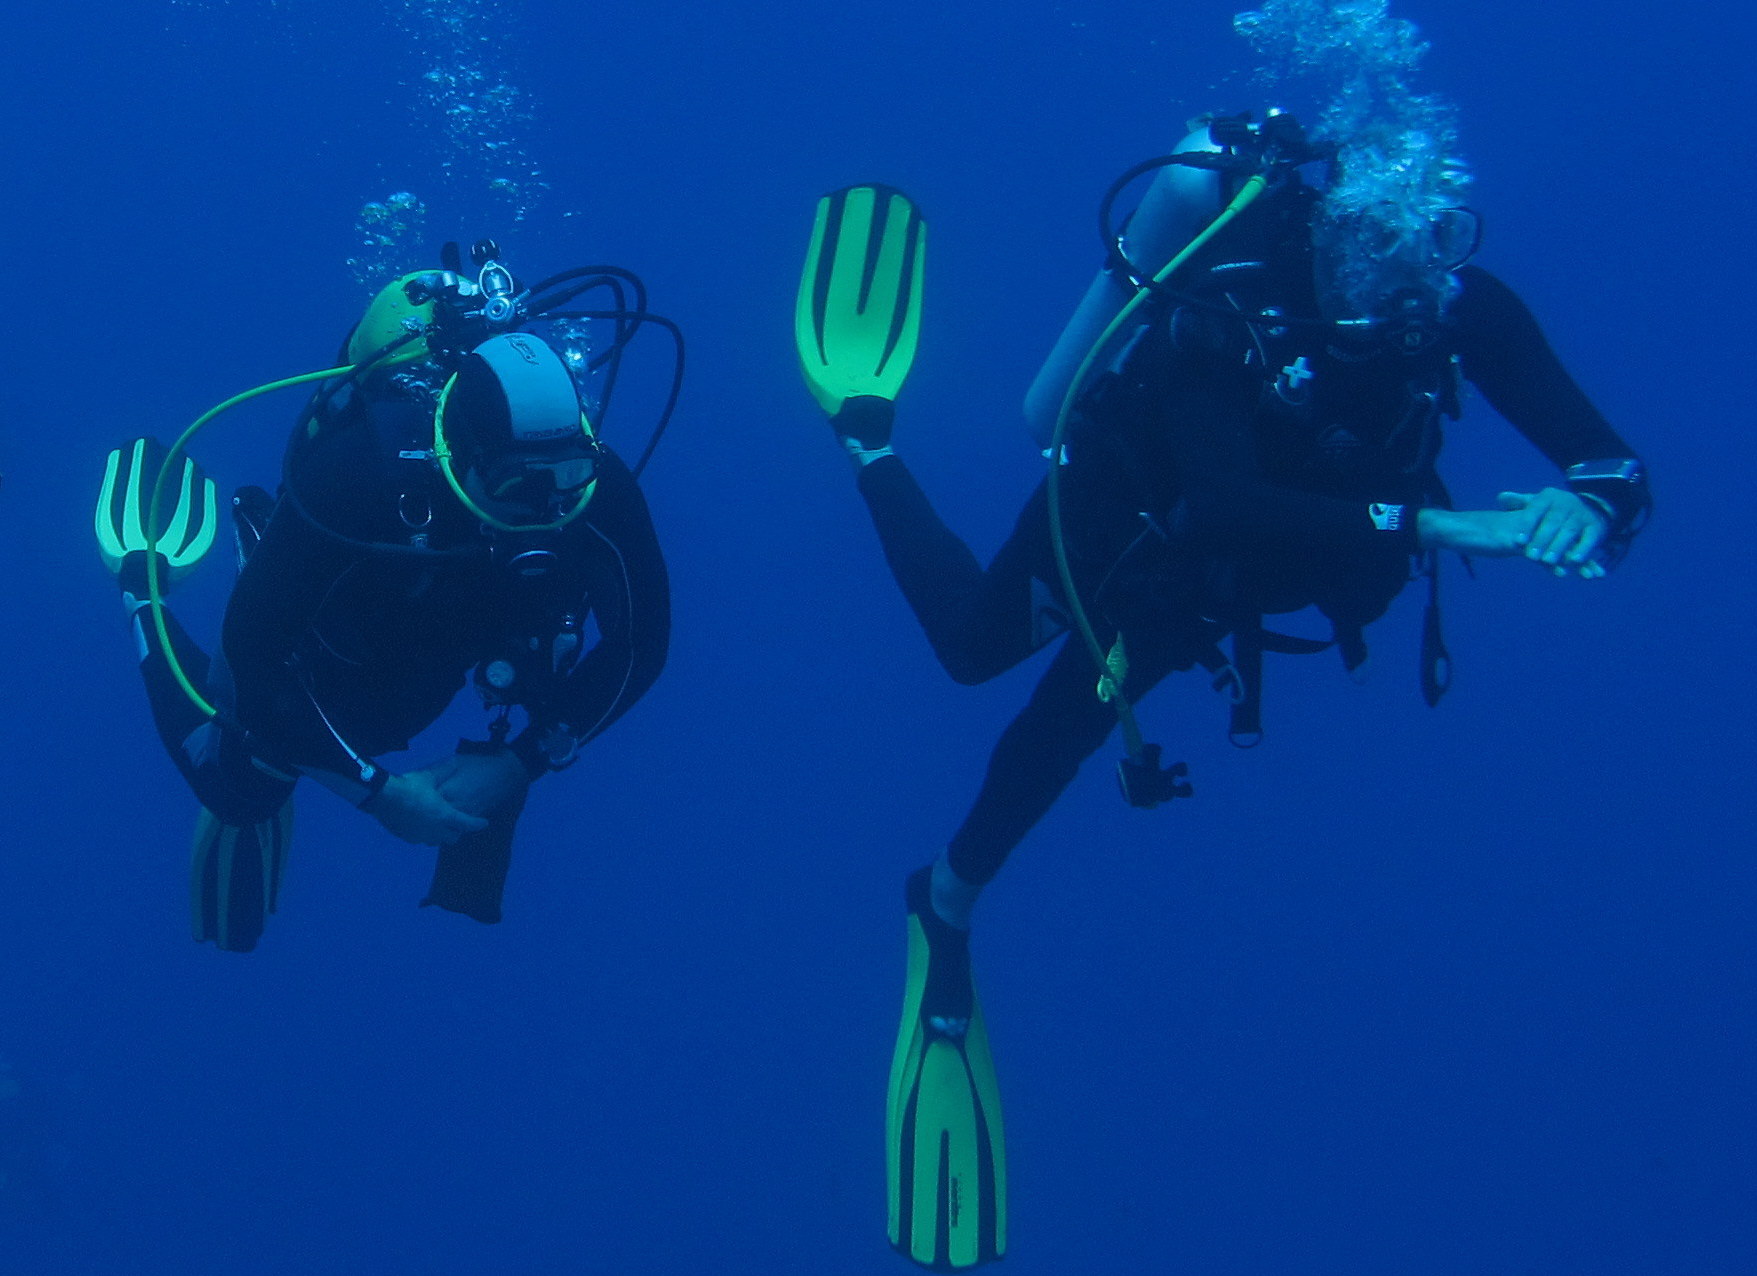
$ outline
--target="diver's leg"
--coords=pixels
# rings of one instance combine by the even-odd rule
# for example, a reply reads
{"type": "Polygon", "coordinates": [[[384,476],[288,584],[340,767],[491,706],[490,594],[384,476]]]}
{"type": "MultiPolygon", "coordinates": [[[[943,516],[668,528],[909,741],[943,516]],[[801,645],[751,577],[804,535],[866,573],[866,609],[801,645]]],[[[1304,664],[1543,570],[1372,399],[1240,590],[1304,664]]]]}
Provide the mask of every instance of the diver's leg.
{"type": "Polygon", "coordinates": [[[1041,488],[1028,503],[1008,541],[985,570],[964,542],[944,524],[905,465],[889,454],[862,467],[857,478],[892,573],[944,668],[956,681],[968,685],[986,681],[1018,663],[1055,636],[1065,624],[1049,588],[1041,581],[1048,543],[1046,506],[1041,488]]]}
{"type": "MultiPolygon", "coordinates": [[[[146,598],[143,564],[136,573],[134,562],[128,563],[118,575],[154,723],[167,753],[204,807],[228,824],[246,824],[270,818],[281,808],[294,785],[287,778],[262,772],[253,762],[235,731],[225,730],[192,702],[175,674],[156,633],[146,598]]],[[[187,680],[210,700],[216,697],[211,683],[227,681],[168,608],[161,608],[172,651],[187,680]]]]}
{"type": "MultiPolygon", "coordinates": [[[[1062,648],[1035,689],[1027,705],[1003,733],[994,750],[977,799],[935,869],[935,906],[963,917],[948,916],[947,921],[966,921],[976,893],[997,874],[1007,857],[1073,779],[1083,761],[1099,748],[1117,722],[1115,710],[1095,695],[1097,671],[1082,643],[1070,639],[1062,648]]],[[[1170,643],[1141,641],[1130,635],[1129,700],[1138,700],[1179,663],[1170,643]]]]}
{"type": "MultiPolygon", "coordinates": [[[[264,772],[252,758],[237,731],[224,728],[192,702],[177,677],[155,631],[141,581],[131,579],[130,565],[124,565],[120,579],[155,725],[168,754],[202,805],[195,831],[190,870],[194,937],[229,951],[251,951],[259,940],[267,915],[275,910],[291,834],[293,778],[264,772]]],[[[163,614],[169,644],[185,677],[207,698],[229,704],[223,663],[210,660],[167,609],[163,614]]]]}
{"type": "MultiPolygon", "coordinates": [[[[980,796],[945,856],[907,879],[908,956],[903,1013],[892,1063],[887,1103],[887,1159],[892,1243],[902,1252],[934,1270],[966,1270],[1004,1254],[1006,1229],[1005,1142],[999,1089],[984,1019],[972,979],[968,930],[975,895],[1111,730],[1115,713],[1094,695],[1094,667],[1080,643],[1065,644],[994,752],[980,796]]],[[[1130,694],[1143,695],[1173,664],[1168,644],[1154,651],[1131,651],[1130,694]]]]}

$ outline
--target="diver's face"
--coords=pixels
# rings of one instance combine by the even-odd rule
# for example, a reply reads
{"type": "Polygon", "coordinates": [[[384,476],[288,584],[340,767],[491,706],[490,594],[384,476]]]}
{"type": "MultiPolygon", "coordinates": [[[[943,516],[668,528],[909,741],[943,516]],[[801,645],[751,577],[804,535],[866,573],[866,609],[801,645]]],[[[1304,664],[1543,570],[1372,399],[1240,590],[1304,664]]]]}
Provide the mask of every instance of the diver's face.
{"type": "Polygon", "coordinates": [[[1320,218],[1313,227],[1315,285],[1323,317],[1348,329],[1374,335],[1433,328],[1458,286],[1451,272],[1469,254],[1454,243],[1458,231],[1453,219],[1425,220],[1410,226],[1361,214],[1343,218],[1320,218]]]}

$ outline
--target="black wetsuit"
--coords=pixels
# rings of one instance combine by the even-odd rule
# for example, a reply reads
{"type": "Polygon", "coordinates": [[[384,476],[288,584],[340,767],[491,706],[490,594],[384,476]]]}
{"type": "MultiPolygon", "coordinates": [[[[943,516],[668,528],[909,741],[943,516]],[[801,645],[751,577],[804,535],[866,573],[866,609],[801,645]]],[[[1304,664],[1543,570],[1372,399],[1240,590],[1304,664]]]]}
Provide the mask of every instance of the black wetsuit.
{"type": "MultiPolygon", "coordinates": [[[[1419,349],[1335,349],[1326,330],[1310,324],[1268,328],[1228,316],[1228,308],[1311,318],[1317,311],[1304,229],[1259,220],[1255,234],[1218,238],[1179,280],[1194,301],[1156,300],[1126,350],[1078,406],[1062,472],[1063,516],[1073,577],[1105,647],[1123,635],[1129,663],[1125,694],[1136,700],[1167,674],[1213,654],[1216,639],[1270,614],[1317,606],[1330,618],[1347,661],[1365,656],[1359,629],[1381,614],[1411,576],[1418,509],[1447,503],[1434,468],[1442,417],[1457,415],[1461,377],[1558,466],[1633,454],[1569,378],[1523,303],[1493,275],[1465,267],[1439,333],[1419,349]]],[[[942,522],[901,460],[884,455],[861,469],[858,480],[893,572],[947,673],[962,683],[979,683],[1017,664],[1066,627],[1041,484],[987,570],[942,522]]],[[[1067,640],[995,748],[977,801],[948,845],[952,868],[969,883],[985,884],[1111,731],[1116,713],[1094,695],[1095,670],[1081,641],[1067,640]]]]}
{"type": "MultiPolygon", "coordinates": [[[[390,387],[329,403],[309,435],[301,428],[289,453],[286,482],[246,560],[226,611],[220,659],[211,663],[168,615],[180,661],[230,725],[208,725],[175,685],[162,655],[150,645],[143,665],[160,735],[202,803],[226,824],[247,825],[278,811],[301,772],[329,772],[376,792],[387,777],[374,756],[402,749],[444,711],[474,668],[511,683],[494,694],[526,715],[510,746],[532,777],[570,764],[575,750],[605,730],[649,688],[664,664],[671,623],[667,572],[642,493],[624,463],[605,448],[596,459],[596,487],[584,513],[557,533],[491,534],[456,499],[428,460],[401,456],[431,442],[431,406],[390,387]],[[527,549],[554,554],[543,574],[526,577],[509,560],[527,549]]],[[[495,814],[491,828],[443,850],[430,901],[493,921],[517,806],[495,814]]]]}

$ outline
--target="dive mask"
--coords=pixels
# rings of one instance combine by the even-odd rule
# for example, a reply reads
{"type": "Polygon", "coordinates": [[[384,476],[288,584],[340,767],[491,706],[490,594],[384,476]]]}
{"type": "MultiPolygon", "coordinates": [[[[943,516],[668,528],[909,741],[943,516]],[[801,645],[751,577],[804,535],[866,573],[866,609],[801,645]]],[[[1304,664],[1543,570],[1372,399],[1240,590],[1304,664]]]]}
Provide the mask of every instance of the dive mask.
{"type": "Polygon", "coordinates": [[[1473,255],[1480,238],[1480,223],[1474,211],[1460,207],[1417,219],[1402,216],[1394,209],[1367,211],[1340,216],[1318,215],[1312,230],[1315,282],[1321,311],[1341,332],[1410,350],[1423,348],[1436,334],[1445,310],[1460,288],[1454,273],[1473,255]]]}

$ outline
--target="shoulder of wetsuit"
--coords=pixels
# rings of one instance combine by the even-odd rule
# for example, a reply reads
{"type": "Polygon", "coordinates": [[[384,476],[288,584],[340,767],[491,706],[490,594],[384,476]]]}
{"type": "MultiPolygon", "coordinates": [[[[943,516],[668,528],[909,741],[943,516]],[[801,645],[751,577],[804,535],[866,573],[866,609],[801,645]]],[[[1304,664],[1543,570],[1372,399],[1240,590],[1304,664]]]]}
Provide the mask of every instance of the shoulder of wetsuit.
{"type": "Polygon", "coordinates": [[[1452,348],[1463,357],[1465,375],[1473,379],[1489,364],[1549,345],[1535,314],[1513,288],[1492,273],[1471,263],[1453,272],[1460,287],[1445,309],[1445,322],[1452,348]]]}
{"type": "Polygon", "coordinates": [[[1514,290],[1496,275],[1476,264],[1466,264],[1452,272],[1459,288],[1447,307],[1447,321],[1455,327],[1467,331],[1515,320],[1531,321],[1529,308],[1514,290]]]}

